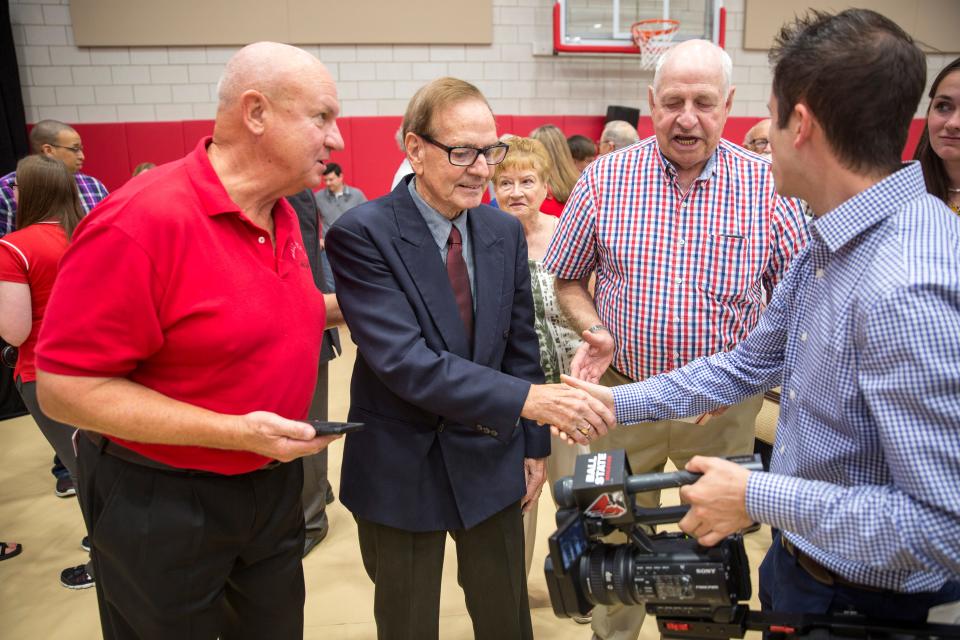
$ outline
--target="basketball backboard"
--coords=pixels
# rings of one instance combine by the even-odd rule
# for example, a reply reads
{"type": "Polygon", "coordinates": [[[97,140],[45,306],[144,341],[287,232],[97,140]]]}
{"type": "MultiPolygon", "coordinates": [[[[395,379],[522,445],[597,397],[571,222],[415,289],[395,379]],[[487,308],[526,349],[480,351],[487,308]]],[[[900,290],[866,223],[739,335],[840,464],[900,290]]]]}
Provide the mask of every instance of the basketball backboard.
{"type": "Polygon", "coordinates": [[[580,53],[635,54],[640,52],[631,39],[631,25],[641,20],[652,18],[672,19],[679,21],[679,28],[673,42],[699,38],[710,40],[724,47],[726,16],[722,0],[557,0],[554,9],[554,53],[580,53]]]}

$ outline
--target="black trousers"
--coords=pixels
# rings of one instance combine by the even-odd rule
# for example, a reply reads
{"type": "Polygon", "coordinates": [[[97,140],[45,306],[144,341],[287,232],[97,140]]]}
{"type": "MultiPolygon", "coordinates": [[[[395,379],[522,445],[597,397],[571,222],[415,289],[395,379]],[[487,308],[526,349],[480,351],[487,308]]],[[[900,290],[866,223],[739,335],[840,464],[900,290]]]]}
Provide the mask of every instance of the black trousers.
{"type": "Polygon", "coordinates": [[[304,537],[301,501],[302,467],[299,461],[238,476],[222,476],[159,470],[124,461],[103,452],[85,436],[78,438],[79,475],[82,486],[84,516],[91,536],[101,622],[104,640],[123,639],[289,639],[302,639],[305,591],[301,561],[304,537]]]}
{"type": "MultiPolygon", "coordinates": [[[[363,562],[368,575],[375,584],[374,610],[379,640],[436,640],[438,636],[441,577],[447,531],[411,532],[356,518],[363,562]]],[[[456,544],[460,584],[463,589],[476,640],[527,640],[533,638],[525,575],[522,519],[519,501],[470,529],[449,531],[456,544]]]]}

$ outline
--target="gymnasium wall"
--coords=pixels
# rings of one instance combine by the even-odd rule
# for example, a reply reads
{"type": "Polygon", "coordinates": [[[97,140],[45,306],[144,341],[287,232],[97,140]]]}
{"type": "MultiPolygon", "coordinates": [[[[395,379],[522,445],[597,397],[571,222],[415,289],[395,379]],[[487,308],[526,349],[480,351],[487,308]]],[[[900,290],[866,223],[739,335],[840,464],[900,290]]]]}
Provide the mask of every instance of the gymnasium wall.
{"type": "MultiPolygon", "coordinates": [[[[347,148],[334,158],[345,167],[348,182],[362,188],[371,198],[384,193],[402,156],[391,139],[410,96],[429,79],[449,74],[476,83],[491,101],[501,132],[525,134],[540,124],[554,122],[569,135],[579,132],[598,139],[607,104],[638,106],[642,111],[641,136],[651,132],[645,93],[653,74],[640,70],[635,57],[552,56],[552,0],[493,0],[493,43],[489,45],[308,45],[304,47],[324,61],[338,82],[343,116],[341,123],[347,148]]],[[[89,153],[85,170],[101,179],[113,190],[129,178],[131,168],[142,161],[163,162],[180,156],[212,128],[218,79],[225,62],[238,47],[136,47],[78,48],[74,44],[68,0],[11,0],[11,16],[28,123],[49,117],[77,125],[89,153]]],[[[734,61],[735,102],[724,136],[738,143],[747,129],[766,112],[770,73],[765,52],[743,49],[744,0],[728,0],[727,49],[734,61]]],[[[928,55],[929,80],[951,59],[952,55],[928,55]]],[[[908,150],[912,149],[919,125],[915,123],[908,150]]],[[[926,99],[917,111],[921,116],[926,108],[926,99]]]]}
{"type": "MultiPolygon", "coordinates": [[[[489,45],[315,45],[305,47],[321,58],[338,80],[344,116],[392,116],[401,115],[410,96],[426,81],[442,75],[454,75],[479,85],[497,113],[520,115],[602,115],[608,103],[638,106],[646,113],[646,88],[652,74],[639,70],[636,57],[552,57],[551,14],[552,0],[493,0],[493,43],[489,45]]],[[[224,64],[236,47],[77,48],[74,44],[68,0],[10,0],[11,14],[28,122],[50,117],[73,123],[142,122],[212,119],[215,108],[215,86],[224,64]]],[[[734,81],[737,89],[732,116],[765,116],[770,76],[765,52],[743,50],[744,0],[727,0],[728,17],[727,48],[735,62],[734,81]]],[[[928,55],[930,78],[954,56],[928,55]]]]}

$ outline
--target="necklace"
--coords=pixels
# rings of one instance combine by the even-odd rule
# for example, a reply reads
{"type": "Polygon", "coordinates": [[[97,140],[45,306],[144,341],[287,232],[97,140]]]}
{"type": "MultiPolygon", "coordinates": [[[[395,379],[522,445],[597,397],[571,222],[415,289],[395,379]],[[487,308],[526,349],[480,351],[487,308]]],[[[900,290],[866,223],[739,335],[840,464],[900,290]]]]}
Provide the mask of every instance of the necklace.
{"type": "Polygon", "coordinates": [[[956,188],[948,187],[947,190],[948,192],[955,193],[960,193],[960,188],[956,188]]]}

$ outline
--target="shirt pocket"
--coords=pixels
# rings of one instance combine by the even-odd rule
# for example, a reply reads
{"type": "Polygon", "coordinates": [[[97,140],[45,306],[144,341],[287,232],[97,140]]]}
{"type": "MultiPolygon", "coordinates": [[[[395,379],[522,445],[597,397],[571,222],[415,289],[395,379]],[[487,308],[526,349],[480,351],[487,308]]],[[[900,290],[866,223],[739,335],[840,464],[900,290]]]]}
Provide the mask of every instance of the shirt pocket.
{"type": "Polygon", "coordinates": [[[744,298],[752,287],[751,270],[747,262],[749,254],[749,242],[745,235],[713,233],[700,236],[697,245],[697,253],[692,266],[696,287],[708,295],[727,300],[744,298]]]}

